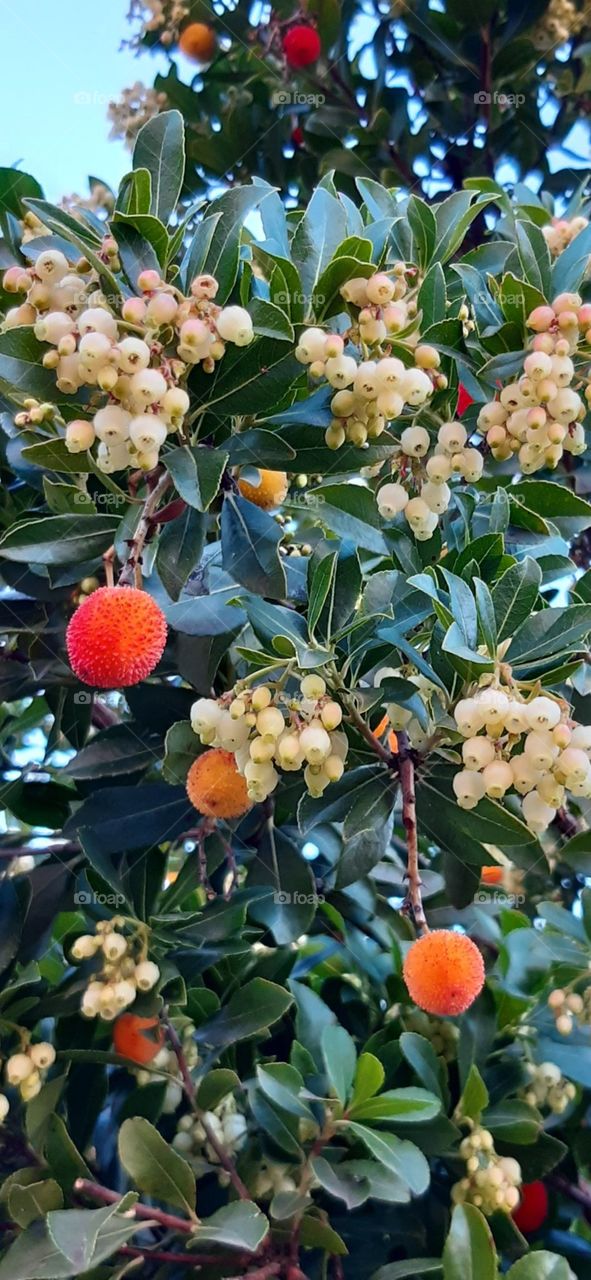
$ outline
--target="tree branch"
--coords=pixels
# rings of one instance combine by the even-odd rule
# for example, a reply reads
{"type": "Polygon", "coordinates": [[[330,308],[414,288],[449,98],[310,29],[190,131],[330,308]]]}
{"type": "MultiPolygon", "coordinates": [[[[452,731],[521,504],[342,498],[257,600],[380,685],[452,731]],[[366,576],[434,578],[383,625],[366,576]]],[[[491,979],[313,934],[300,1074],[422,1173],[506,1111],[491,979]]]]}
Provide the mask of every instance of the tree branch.
{"type": "MultiPolygon", "coordinates": [[[[173,1231],[188,1235],[192,1235],[196,1232],[198,1225],[197,1221],[191,1221],[152,1207],[137,1203],[128,1212],[139,1219],[155,1222],[173,1231]]],[[[74,1182],[73,1190],[77,1193],[105,1204],[119,1204],[122,1198],[119,1194],[87,1179],[79,1178],[74,1182]]]]}
{"type": "Polygon", "coordinates": [[[422,901],[422,882],[419,869],[415,785],[415,768],[413,755],[406,732],[401,730],[398,734],[399,753],[398,758],[399,773],[402,795],[402,816],[407,838],[407,870],[405,878],[408,888],[403,910],[411,913],[417,930],[421,934],[429,931],[422,901]]]}
{"type": "Polygon", "coordinates": [[[209,1123],[204,1112],[197,1104],[196,1089],[188,1067],[181,1042],[175,1029],[166,1013],[162,1020],[168,1039],[177,1059],[186,1095],[206,1135],[207,1140],[230,1179],[238,1195],[242,1199],[250,1201],[252,1197],[237,1171],[235,1165],[209,1123]]]}
{"type": "Polygon", "coordinates": [[[150,491],[144,502],[141,515],[137,525],[133,539],[131,540],[128,558],[119,576],[118,586],[134,585],[136,571],[140,566],[144,547],[152,535],[154,526],[157,522],[156,515],[159,502],[171,484],[171,478],[166,471],[157,476],[154,472],[148,482],[150,486],[150,491]]]}

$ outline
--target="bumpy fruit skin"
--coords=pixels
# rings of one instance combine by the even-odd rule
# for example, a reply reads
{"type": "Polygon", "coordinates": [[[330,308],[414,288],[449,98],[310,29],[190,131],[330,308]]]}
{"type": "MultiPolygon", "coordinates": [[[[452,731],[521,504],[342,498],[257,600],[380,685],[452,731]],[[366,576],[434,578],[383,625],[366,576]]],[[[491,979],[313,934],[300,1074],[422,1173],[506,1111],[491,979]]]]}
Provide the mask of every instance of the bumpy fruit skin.
{"type": "Polygon", "coordinates": [[[217,748],[207,751],[196,760],[191,767],[187,778],[187,793],[191,802],[197,810],[207,817],[226,819],[240,817],[251,808],[252,803],[248,795],[246,780],[238,771],[233,753],[217,748]]]}
{"type": "Polygon", "coordinates": [[[113,1045],[116,1052],[127,1059],[140,1065],[148,1064],[156,1057],[164,1042],[164,1034],[156,1017],[142,1017],[129,1013],[124,1013],[116,1021],[113,1028],[113,1045]]]}
{"type": "Polygon", "coordinates": [[[254,485],[243,479],[239,479],[238,484],[239,490],[242,496],[264,510],[269,510],[279,505],[285,499],[288,489],[288,478],[285,472],[260,469],[260,485],[254,485]]]}
{"type": "Polygon", "coordinates": [[[484,884],[491,885],[497,885],[503,883],[503,876],[504,872],[502,867],[498,865],[489,865],[481,867],[481,880],[484,884]]]}
{"type": "Polygon", "coordinates": [[[549,1200],[548,1193],[543,1181],[536,1181],[530,1184],[523,1185],[521,1189],[521,1199],[519,1205],[512,1215],[513,1220],[520,1231],[525,1235],[533,1233],[540,1229],[548,1216],[549,1200]]]}
{"type": "Polygon", "coordinates": [[[412,999],[425,1012],[440,1016],[457,1016],[469,1008],[482,989],[485,976],[484,965],[481,953],[469,937],[451,930],[437,930],[422,937],[411,946],[405,958],[403,971],[406,984],[412,999]]]}
{"type": "Polygon", "coordinates": [[[303,68],[317,61],[321,51],[321,42],[317,31],[308,24],[296,24],[287,31],[283,40],[283,51],[289,66],[296,69],[303,68]]]}
{"type": "Polygon", "coordinates": [[[95,591],[79,606],[69,623],[66,636],[66,644],[71,667],[81,681],[99,688],[117,688],[137,684],[153,671],[162,655],[166,643],[167,625],[161,609],[148,593],[132,587],[104,587],[95,591]]]}
{"type": "Polygon", "coordinates": [[[202,63],[208,63],[212,58],[216,48],[216,38],[214,30],[207,23],[195,22],[186,26],[179,36],[179,49],[191,60],[202,63]]]}

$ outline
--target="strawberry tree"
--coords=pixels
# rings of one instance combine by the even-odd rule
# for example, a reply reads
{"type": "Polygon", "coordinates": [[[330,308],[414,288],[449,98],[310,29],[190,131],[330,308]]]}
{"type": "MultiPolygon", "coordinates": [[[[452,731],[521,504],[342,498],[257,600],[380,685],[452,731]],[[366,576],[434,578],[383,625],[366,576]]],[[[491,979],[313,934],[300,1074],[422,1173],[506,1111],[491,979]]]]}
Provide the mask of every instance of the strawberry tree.
{"type": "Polygon", "coordinates": [[[591,363],[590,228],[557,244],[542,199],[521,203],[485,177],[432,205],[364,178],[345,196],[328,173],[296,213],[262,177],[185,214],[183,117],[171,110],[144,125],[110,216],[50,204],[29,174],[1,171],[2,246],[0,591],[2,711],[0,1150],[3,1169],[0,1280],[201,1276],[206,1280],[366,1280],[433,1274],[447,1280],[584,1280],[591,1268],[585,1127],[591,1087],[590,873],[591,723],[589,680],[591,613],[587,428],[591,363]]]}

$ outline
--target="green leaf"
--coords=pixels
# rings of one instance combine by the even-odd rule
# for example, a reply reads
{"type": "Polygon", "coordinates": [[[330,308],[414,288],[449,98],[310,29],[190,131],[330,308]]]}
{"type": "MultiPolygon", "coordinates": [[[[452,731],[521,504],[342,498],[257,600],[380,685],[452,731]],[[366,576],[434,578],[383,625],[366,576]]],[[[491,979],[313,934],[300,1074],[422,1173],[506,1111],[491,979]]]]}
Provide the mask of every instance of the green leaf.
{"type": "Polygon", "coordinates": [[[428,1276],[438,1274],[442,1271],[442,1260],[431,1258],[416,1258],[385,1265],[373,1274],[370,1280],[403,1280],[411,1276],[428,1276]]]}
{"type": "Polygon", "coordinates": [[[211,274],[217,279],[219,287],[215,302],[220,306],[226,302],[238,275],[241,233],[244,222],[249,213],[261,203],[268,191],[265,185],[236,186],[209,204],[207,217],[209,244],[204,254],[200,243],[195,251],[191,245],[190,273],[187,259],[183,265],[187,286],[194,274],[211,274]],[[214,219],[215,223],[210,233],[209,223],[214,219]],[[198,266],[193,265],[200,255],[201,259],[198,266]]]}
{"type": "MultiPolygon", "coordinates": [[[[225,1206],[201,1223],[194,1237],[197,1247],[202,1243],[213,1243],[254,1253],[265,1238],[269,1229],[268,1220],[255,1204],[249,1201],[243,1200],[225,1206]]],[[[199,1255],[197,1251],[195,1255],[196,1262],[199,1255]]]]}
{"type": "Polygon", "coordinates": [[[164,460],[180,496],[191,506],[202,512],[206,511],[219,491],[221,481],[228,459],[227,452],[202,446],[181,446],[167,453],[164,460]]]}
{"type": "Polygon", "coordinates": [[[282,987],[263,978],[254,978],[241,987],[215,1017],[198,1028],[197,1040],[210,1048],[220,1049],[263,1032],[282,1018],[292,1003],[292,996],[282,987]]]}
{"type": "Polygon", "coordinates": [[[360,1104],[354,1103],[349,1109],[348,1114],[358,1120],[367,1122],[392,1121],[396,1123],[421,1123],[433,1119],[441,1110],[440,1098],[422,1088],[402,1088],[384,1092],[360,1104]]]}
{"type": "Polygon", "coordinates": [[[101,556],[112,544],[114,534],[119,522],[117,517],[97,515],[80,515],[75,517],[63,515],[45,517],[11,526],[0,539],[0,558],[27,564],[66,565],[85,562],[101,556]]]}
{"type": "Polygon", "coordinates": [[[43,192],[36,179],[28,174],[12,167],[0,167],[0,214],[9,213],[19,219],[23,217],[22,201],[27,198],[43,198],[43,192]]]}
{"type": "Polygon", "coordinates": [[[378,1161],[404,1181],[410,1188],[414,1195],[422,1195],[427,1190],[430,1180],[430,1171],[428,1162],[422,1152],[412,1143],[389,1134],[380,1133],[354,1121],[346,1121],[346,1130],[360,1139],[378,1161]]]}
{"type": "Polygon", "coordinates": [[[164,525],[159,537],[156,558],[156,568],[162,583],[173,601],[177,601],[190,574],[197,566],[200,560],[205,540],[206,528],[206,521],[202,512],[189,505],[179,516],[164,525]]]}
{"type": "Polygon", "coordinates": [[[133,169],[144,169],[149,172],[151,180],[151,196],[150,213],[166,226],[177,205],[182,186],[185,166],[184,141],[184,123],[180,112],[174,110],[160,113],[148,121],[140,130],[136,138],[133,155],[133,169]]]}
{"type": "Polygon", "coordinates": [[[388,546],[381,528],[382,523],[373,494],[368,490],[358,485],[344,484],[322,485],[310,495],[319,505],[319,514],[323,524],[334,533],[349,539],[357,545],[382,555],[388,555],[388,546]]]}
{"type": "Polygon", "coordinates": [[[331,1025],[326,1027],[323,1032],[321,1042],[322,1052],[326,1070],[331,1086],[342,1105],[346,1105],[356,1072],[357,1056],[354,1041],[344,1027],[331,1025]]]}
{"type": "Polygon", "coordinates": [[[476,1207],[469,1205],[457,1205],[453,1211],[450,1231],[445,1244],[443,1259],[444,1280],[497,1280],[497,1262],[494,1241],[486,1220],[476,1207]]]}
{"type": "Polygon", "coordinates": [[[259,1086],[267,1098],[277,1107],[295,1116],[310,1120],[313,1116],[309,1106],[300,1098],[300,1094],[303,1090],[303,1080],[299,1072],[291,1065],[281,1062],[257,1066],[257,1078],[259,1086]]]}
{"type": "Polygon", "coordinates": [[[185,785],[188,772],[201,750],[201,746],[198,738],[188,721],[179,721],[172,725],[167,732],[165,742],[165,751],[162,769],[163,777],[172,785],[185,785]]]}
{"type": "Polygon", "coordinates": [[[327,191],[319,186],[314,192],[298,225],[292,243],[292,252],[293,260],[299,272],[307,310],[310,306],[319,280],[346,234],[346,216],[342,205],[327,191]]]}
{"type": "Polygon", "coordinates": [[[488,1104],[489,1094],[485,1084],[476,1065],[472,1064],[463,1090],[459,1105],[462,1115],[469,1119],[477,1121],[488,1104]]]}
{"type": "MultiPolygon", "coordinates": [[[[135,231],[153,250],[157,264],[161,268],[165,267],[169,250],[169,238],[166,228],[160,219],[150,214],[130,214],[116,213],[112,223],[113,233],[119,244],[119,230],[123,227],[127,230],[135,231]]],[[[137,274],[129,279],[133,287],[137,287],[137,274]]],[[[151,265],[145,260],[141,260],[140,271],[151,265]]],[[[129,271],[123,257],[126,272],[129,278],[129,271]]],[[[122,236],[122,247],[125,246],[125,240],[122,236]]],[[[128,238],[127,245],[132,242],[128,238]]]]}
{"type": "Polygon", "coordinates": [[[443,1092],[441,1084],[441,1072],[440,1063],[431,1042],[424,1037],[414,1032],[404,1032],[400,1037],[400,1048],[403,1054],[421,1081],[431,1093],[443,1100],[443,1092]]]}
{"type": "Polygon", "coordinates": [[[492,596],[499,642],[514,635],[521,625],[531,614],[538,597],[542,576],[541,570],[536,560],[526,557],[523,561],[510,567],[495,584],[492,590],[492,596]]]}
{"type": "Polygon", "coordinates": [[[225,1068],[211,1070],[201,1081],[197,1093],[197,1102],[199,1107],[205,1111],[213,1110],[227,1096],[240,1086],[240,1080],[234,1071],[225,1068]]]}
{"type": "MultiPolygon", "coordinates": [[[[540,611],[529,618],[515,635],[507,654],[507,660],[520,669],[533,663],[542,663],[557,654],[563,656],[574,649],[580,647],[591,630],[591,605],[583,604],[577,604],[562,608],[550,608],[540,611]]],[[[3,549],[0,543],[0,554],[3,549]]]]}
{"type": "Polygon", "coordinates": [[[512,1266],[507,1274],[509,1280],[576,1280],[575,1274],[570,1267],[566,1259],[544,1250],[539,1250],[520,1260],[512,1266]]]}
{"type": "Polygon", "coordinates": [[[63,1280],[89,1270],[108,1258],[144,1226],[117,1213],[118,1206],[95,1210],[57,1210],[49,1213],[46,1222],[34,1222],[14,1241],[0,1263],[0,1280],[63,1280]]]}
{"type": "Polygon", "coordinates": [[[486,583],[479,578],[473,579],[479,627],[485,642],[489,655],[495,656],[498,638],[497,631],[497,626],[492,595],[490,590],[486,583]]]}
{"type": "Polygon", "coordinates": [[[47,347],[36,338],[32,328],[24,326],[7,330],[0,334],[0,383],[4,383],[16,400],[20,403],[28,396],[34,396],[40,399],[53,401],[56,394],[55,375],[43,367],[42,359],[47,347]]]}
{"type": "Polygon", "coordinates": [[[253,327],[256,334],[285,341],[294,342],[294,329],[289,318],[278,306],[267,300],[259,298],[253,298],[248,307],[253,323],[253,327]]]}
{"type": "Polygon", "coordinates": [[[445,277],[440,262],[434,262],[424,277],[418,296],[418,307],[422,314],[422,323],[424,328],[440,322],[446,318],[446,305],[447,299],[445,277]]]}
{"type": "Polygon", "coordinates": [[[407,208],[407,218],[412,231],[414,252],[413,260],[425,271],[429,266],[435,249],[437,233],[437,227],[434,213],[424,201],[415,196],[410,196],[407,208]]]}
{"type": "Polygon", "coordinates": [[[10,1188],[8,1199],[8,1207],[11,1218],[22,1228],[26,1228],[33,1222],[44,1217],[51,1210],[61,1209],[63,1202],[63,1195],[60,1187],[54,1179],[48,1179],[23,1186],[15,1184],[10,1188]]]}
{"type": "Polygon", "coordinates": [[[355,1076],[352,1105],[356,1106],[361,1104],[378,1093],[384,1083],[385,1073],[382,1063],[371,1052],[364,1052],[359,1057],[355,1076]]]}
{"type": "Polygon", "coordinates": [[[314,632],[330,592],[336,571],[338,552],[334,551],[323,557],[312,569],[308,595],[308,623],[311,636],[314,632]]]}
{"type": "Polygon", "coordinates": [[[121,1163],[140,1191],[181,1209],[190,1217],[194,1216],[196,1193],[195,1177],[191,1168],[150,1123],[141,1116],[125,1120],[119,1132],[118,1147],[121,1163]]]}
{"type": "Polygon", "coordinates": [[[260,595],[281,598],[286,594],[285,573],[278,554],[278,546],[282,536],[281,528],[269,513],[237,494],[230,493],[225,496],[222,510],[221,527],[222,560],[224,569],[238,582],[249,590],[260,595]]]}

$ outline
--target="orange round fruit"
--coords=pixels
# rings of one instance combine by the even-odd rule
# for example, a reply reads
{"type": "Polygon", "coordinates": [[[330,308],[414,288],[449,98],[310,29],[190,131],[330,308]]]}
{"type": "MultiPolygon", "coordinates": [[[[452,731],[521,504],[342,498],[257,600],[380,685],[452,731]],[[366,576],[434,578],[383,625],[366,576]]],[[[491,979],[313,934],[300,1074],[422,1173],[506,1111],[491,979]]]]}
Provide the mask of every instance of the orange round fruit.
{"type": "Polygon", "coordinates": [[[539,1180],[522,1186],[520,1203],[511,1215],[515,1224],[524,1235],[530,1234],[540,1229],[544,1223],[548,1214],[549,1202],[548,1192],[543,1182],[539,1180]]]}
{"type": "Polygon", "coordinates": [[[425,1012],[439,1016],[457,1016],[469,1008],[482,989],[485,976],[483,958],[478,948],[468,936],[451,930],[437,930],[427,934],[412,944],[406,956],[403,968],[404,977],[411,999],[425,1012]]]}
{"type": "Polygon", "coordinates": [[[82,602],[70,620],[66,635],[67,652],[72,669],[78,678],[85,683],[100,688],[117,688],[136,684],[151,674],[161,657],[166,644],[167,624],[161,609],[149,594],[133,587],[101,587],[82,602]]]}
{"type": "Polygon", "coordinates": [[[264,510],[269,510],[279,505],[286,497],[289,484],[286,472],[259,469],[260,481],[258,485],[252,484],[240,477],[238,484],[239,490],[242,496],[264,510]]]}
{"type": "Polygon", "coordinates": [[[139,1065],[149,1064],[156,1056],[164,1043],[164,1034],[157,1017],[143,1017],[129,1013],[124,1013],[115,1021],[113,1029],[113,1045],[116,1052],[122,1056],[139,1065]]]}
{"type": "Polygon", "coordinates": [[[252,803],[248,795],[246,781],[238,771],[233,753],[219,748],[208,750],[194,761],[189,771],[187,779],[187,793],[191,802],[198,811],[207,817],[227,819],[240,817],[252,807],[252,803]]]}
{"type": "Polygon", "coordinates": [[[497,864],[492,865],[484,866],[481,869],[481,880],[484,884],[491,885],[497,885],[503,882],[504,868],[497,864]]]}
{"type": "Polygon", "coordinates": [[[212,27],[202,22],[193,22],[183,29],[179,38],[179,50],[194,62],[206,63],[212,60],[216,47],[216,36],[212,27]]]}

